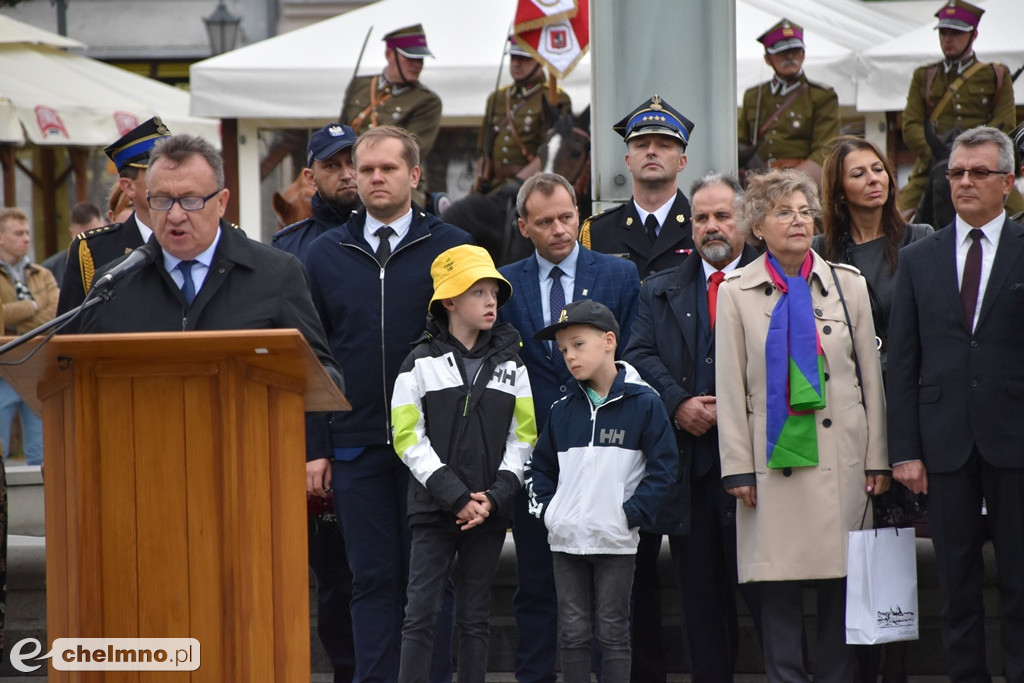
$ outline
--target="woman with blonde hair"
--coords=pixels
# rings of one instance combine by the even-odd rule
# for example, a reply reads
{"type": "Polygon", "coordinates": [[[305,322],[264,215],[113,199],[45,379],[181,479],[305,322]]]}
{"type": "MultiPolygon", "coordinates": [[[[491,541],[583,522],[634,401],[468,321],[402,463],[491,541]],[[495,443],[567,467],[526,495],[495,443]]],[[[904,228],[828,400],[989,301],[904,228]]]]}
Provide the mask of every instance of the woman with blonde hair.
{"type": "Polygon", "coordinates": [[[766,248],[765,254],[725,279],[719,290],[716,323],[717,412],[723,485],[742,502],[736,514],[739,582],[757,582],[761,597],[764,658],[768,681],[810,681],[803,659],[803,587],[808,584],[817,592],[818,644],[814,665],[814,681],[852,681],[851,649],[845,644],[845,604],[848,531],[861,528],[869,497],[889,488],[883,387],[866,284],[854,268],[828,263],[811,250],[814,221],[819,211],[816,186],[803,172],[774,170],[750,179],[741,209],[741,221],[766,248]]]}

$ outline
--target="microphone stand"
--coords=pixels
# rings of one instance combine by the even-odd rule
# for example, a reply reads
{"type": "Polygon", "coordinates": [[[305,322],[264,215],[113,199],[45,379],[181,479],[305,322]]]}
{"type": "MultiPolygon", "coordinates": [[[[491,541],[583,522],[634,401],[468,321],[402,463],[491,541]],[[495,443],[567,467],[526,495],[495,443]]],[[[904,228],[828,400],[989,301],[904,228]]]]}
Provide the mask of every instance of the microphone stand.
{"type": "Polygon", "coordinates": [[[96,305],[106,302],[111,297],[111,289],[108,285],[101,291],[94,289],[82,304],[47,322],[1,346],[0,347],[0,356],[24,344],[34,338],[52,329],[58,329],[86,310],[96,305]]]}

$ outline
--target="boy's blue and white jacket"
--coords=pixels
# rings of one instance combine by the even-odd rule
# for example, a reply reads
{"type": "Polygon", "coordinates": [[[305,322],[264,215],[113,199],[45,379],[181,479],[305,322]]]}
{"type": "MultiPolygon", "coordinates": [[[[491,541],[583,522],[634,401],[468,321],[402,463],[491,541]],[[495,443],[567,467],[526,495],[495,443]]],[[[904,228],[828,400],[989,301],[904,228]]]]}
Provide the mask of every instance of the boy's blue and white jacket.
{"type": "Polygon", "coordinates": [[[494,508],[484,526],[509,525],[513,516],[513,501],[523,481],[523,469],[537,435],[529,376],[517,353],[521,345],[520,336],[510,324],[499,324],[484,332],[473,351],[467,352],[432,315],[425,331],[402,366],[391,398],[395,449],[414,476],[409,483],[408,514],[411,523],[436,519],[439,510],[456,515],[470,500],[470,492],[485,491],[494,508]],[[464,356],[483,359],[475,380],[466,378],[464,356]]]}
{"type": "Polygon", "coordinates": [[[530,513],[545,522],[551,551],[573,554],[636,554],[639,527],[651,526],[676,482],[678,454],[672,428],[661,399],[629,363],[617,361],[619,371],[605,403],[594,407],[581,384],[575,381],[569,394],[554,404],[525,470],[530,513]]]}

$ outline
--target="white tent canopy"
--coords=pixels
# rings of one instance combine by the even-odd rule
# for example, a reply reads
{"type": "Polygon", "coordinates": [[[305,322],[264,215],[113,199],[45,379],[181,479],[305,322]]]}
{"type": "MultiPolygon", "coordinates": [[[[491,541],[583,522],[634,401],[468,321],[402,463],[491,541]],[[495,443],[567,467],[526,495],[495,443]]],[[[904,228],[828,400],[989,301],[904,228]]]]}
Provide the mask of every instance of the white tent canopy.
{"type": "MultiPolygon", "coordinates": [[[[903,109],[913,72],[917,66],[942,59],[933,19],[926,25],[864,51],[860,55],[860,72],[856,102],[859,111],[890,111],[903,109]]],[[[1020,0],[979,0],[977,4],[986,11],[981,20],[975,49],[981,61],[1001,61],[1014,72],[1024,64],[1024,3],[1020,0]]],[[[1018,78],[1014,89],[1016,103],[1024,102],[1024,78],[1018,78]]]]}
{"type": "Polygon", "coordinates": [[[83,56],[71,55],[57,46],[81,46],[76,42],[0,15],[0,131],[0,143],[23,144],[27,141],[39,145],[105,146],[139,123],[158,114],[172,131],[202,135],[219,146],[219,124],[216,120],[193,117],[189,112],[189,93],[83,56]]]}
{"type": "MultiPolygon", "coordinates": [[[[436,59],[428,59],[421,80],[440,95],[448,123],[481,118],[486,96],[493,89],[506,36],[515,10],[516,0],[382,0],[362,8],[198,63],[191,68],[192,114],[241,119],[332,120],[338,115],[345,88],[352,76],[364,38],[370,33],[359,74],[377,73],[385,66],[382,36],[400,25],[422,22],[436,59]]],[[[808,52],[806,66],[808,76],[835,87],[843,104],[854,103],[857,68],[854,51],[905,32],[914,26],[907,20],[852,0],[819,0],[814,3],[789,3],[782,0],[737,0],[737,98],[743,90],[770,76],[756,37],[784,16],[804,26],[808,52]]],[[[590,63],[588,54],[561,85],[568,91],[578,111],[590,101],[590,63]]]]}

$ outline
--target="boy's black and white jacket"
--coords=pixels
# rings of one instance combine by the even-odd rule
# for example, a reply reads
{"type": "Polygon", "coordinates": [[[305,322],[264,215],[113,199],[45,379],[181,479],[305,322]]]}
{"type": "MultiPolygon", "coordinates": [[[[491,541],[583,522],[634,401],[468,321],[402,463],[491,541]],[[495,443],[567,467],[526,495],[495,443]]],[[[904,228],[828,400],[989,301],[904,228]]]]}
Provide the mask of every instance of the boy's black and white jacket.
{"type": "Polygon", "coordinates": [[[483,331],[474,349],[469,352],[442,327],[444,321],[429,317],[426,331],[416,342],[402,366],[394,388],[392,410],[395,450],[414,475],[409,483],[408,514],[411,523],[436,519],[438,510],[456,515],[470,500],[470,492],[485,491],[494,508],[485,525],[509,524],[513,516],[513,501],[523,481],[523,469],[537,436],[531,389],[526,369],[517,354],[521,344],[518,332],[510,324],[497,324],[491,331],[483,331]],[[474,378],[467,378],[464,356],[482,361],[474,378]]]}
{"type": "Polygon", "coordinates": [[[574,554],[636,554],[639,527],[651,526],[676,482],[678,455],[672,428],[661,399],[629,363],[617,361],[619,371],[605,402],[594,407],[581,384],[575,381],[569,394],[554,404],[525,471],[530,513],[545,522],[552,551],[574,554]]]}

